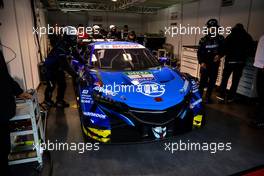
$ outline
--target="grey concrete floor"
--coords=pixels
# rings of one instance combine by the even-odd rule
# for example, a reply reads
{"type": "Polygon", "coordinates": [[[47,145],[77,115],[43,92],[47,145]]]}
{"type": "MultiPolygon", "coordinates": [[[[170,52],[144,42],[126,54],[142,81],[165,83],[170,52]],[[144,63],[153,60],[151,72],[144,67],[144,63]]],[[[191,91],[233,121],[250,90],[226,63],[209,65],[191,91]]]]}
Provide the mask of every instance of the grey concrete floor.
{"type": "MultiPolygon", "coordinates": [[[[228,105],[218,104],[207,106],[207,123],[205,127],[176,137],[170,140],[144,144],[116,145],[100,145],[99,151],[87,151],[82,154],[72,151],[52,151],[51,155],[53,163],[53,176],[91,176],[96,175],[100,176],[117,175],[121,176],[126,175],[146,175],[153,176],[151,175],[207,176],[221,176],[228,175],[260,165],[264,164],[264,139],[263,141],[264,130],[251,129],[247,124],[249,120],[248,115],[254,107],[253,103],[233,103],[228,105]],[[178,151],[172,154],[171,152],[165,150],[165,143],[172,142],[180,142],[217,142],[232,143],[232,147],[231,151],[219,151],[214,154],[207,151],[178,151]]],[[[70,102],[71,107],[64,110],[60,110],[53,108],[50,111],[48,119],[48,132],[47,136],[50,141],[56,142],[83,142],[80,125],[80,122],[77,109],[73,106],[76,104],[72,88],[69,83],[66,94],[66,100],[70,102]]],[[[24,174],[28,176],[31,175],[36,175],[29,166],[16,166],[12,168],[20,176],[24,174]]],[[[41,176],[48,176],[48,172],[50,167],[48,160],[46,160],[41,176]]]]}

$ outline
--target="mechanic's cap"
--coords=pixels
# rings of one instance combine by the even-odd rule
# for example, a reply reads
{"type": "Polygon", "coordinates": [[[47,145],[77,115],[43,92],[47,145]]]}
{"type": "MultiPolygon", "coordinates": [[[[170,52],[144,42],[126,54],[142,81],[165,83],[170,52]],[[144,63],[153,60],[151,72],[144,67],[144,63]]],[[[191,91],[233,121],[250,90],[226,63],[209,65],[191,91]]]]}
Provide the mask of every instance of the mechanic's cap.
{"type": "Polygon", "coordinates": [[[110,25],[109,28],[110,30],[114,28],[116,28],[116,26],[114,25],[110,25]]]}
{"type": "Polygon", "coordinates": [[[96,25],[94,25],[93,28],[94,30],[99,29],[100,29],[100,26],[96,25]]]}
{"type": "Polygon", "coordinates": [[[206,24],[208,28],[213,27],[219,27],[218,22],[216,19],[212,19],[208,20],[206,24]]]}

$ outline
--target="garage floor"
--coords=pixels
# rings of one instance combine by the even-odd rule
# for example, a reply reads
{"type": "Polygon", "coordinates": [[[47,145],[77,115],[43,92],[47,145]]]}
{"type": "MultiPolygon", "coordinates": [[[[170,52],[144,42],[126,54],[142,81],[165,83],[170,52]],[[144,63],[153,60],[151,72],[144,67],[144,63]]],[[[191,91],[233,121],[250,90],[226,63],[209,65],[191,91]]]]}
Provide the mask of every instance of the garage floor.
{"type": "MultiPolygon", "coordinates": [[[[53,176],[69,176],[76,175],[80,176],[95,175],[174,175],[184,175],[188,176],[197,175],[219,176],[228,175],[260,165],[264,164],[264,139],[263,141],[264,130],[258,130],[249,128],[247,124],[249,120],[248,116],[254,105],[244,101],[239,101],[240,104],[233,103],[228,105],[218,104],[211,105],[207,107],[207,113],[208,119],[207,124],[204,128],[182,135],[176,137],[167,141],[144,144],[126,145],[107,145],[101,146],[99,151],[86,152],[83,154],[78,154],[78,152],[62,151],[51,152],[53,164],[53,176]],[[209,152],[187,151],[178,151],[173,154],[165,150],[165,142],[179,142],[180,140],[184,142],[232,142],[232,151],[220,151],[215,154],[209,152]]],[[[73,107],[62,110],[57,110],[53,107],[49,113],[48,126],[48,137],[50,141],[67,142],[83,142],[82,138],[78,113],[77,109],[74,107],[75,101],[72,86],[68,85],[66,96],[66,100],[70,102],[73,107]]],[[[27,176],[36,174],[31,165],[12,166],[13,172],[20,176],[25,175],[27,176]]],[[[49,176],[50,163],[46,158],[45,165],[41,176],[49,176]]]]}

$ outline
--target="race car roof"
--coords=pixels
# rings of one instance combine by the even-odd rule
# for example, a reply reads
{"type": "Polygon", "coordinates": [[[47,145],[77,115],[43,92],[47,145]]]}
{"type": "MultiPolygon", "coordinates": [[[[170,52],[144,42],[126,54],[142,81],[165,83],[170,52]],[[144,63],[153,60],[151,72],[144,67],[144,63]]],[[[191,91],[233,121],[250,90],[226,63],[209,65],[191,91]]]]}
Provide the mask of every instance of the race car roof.
{"type": "Polygon", "coordinates": [[[94,49],[141,49],[145,48],[144,46],[137,43],[129,42],[120,41],[116,41],[110,42],[105,41],[103,42],[97,42],[90,44],[94,46],[94,49]]]}

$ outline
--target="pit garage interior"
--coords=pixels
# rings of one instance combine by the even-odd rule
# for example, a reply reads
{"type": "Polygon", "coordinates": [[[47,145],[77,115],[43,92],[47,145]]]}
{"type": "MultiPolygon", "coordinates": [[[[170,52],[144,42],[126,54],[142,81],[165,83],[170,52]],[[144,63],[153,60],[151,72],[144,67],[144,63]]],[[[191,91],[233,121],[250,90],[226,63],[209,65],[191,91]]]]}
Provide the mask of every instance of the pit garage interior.
{"type": "MultiPolygon", "coordinates": [[[[257,68],[253,66],[257,45],[264,32],[263,20],[264,16],[264,0],[113,0],[0,0],[0,49],[4,56],[10,75],[20,86],[24,90],[31,90],[34,100],[17,100],[17,109],[22,101],[33,103],[31,114],[28,121],[19,126],[20,121],[12,118],[11,143],[11,152],[9,156],[9,165],[10,173],[1,173],[0,175],[29,176],[71,176],[76,175],[80,176],[137,175],[147,176],[170,175],[192,176],[196,175],[209,176],[245,175],[264,176],[264,129],[252,126],[251,122],[255,117],[256,107],[260,104],[257,89],[257,68]],[[242,24],[245,30],[252,38],[254,53],[247,57],[233,102],[220,102],[216,97],[222,78],[225,56],[221,59],[215,88],[212,95],[212,102],[203,104],[205,123],[203,127],[167,138],[127,143],[93,144],[97,141],[90,142],[91,146],[82,152],[75,150],[40,150],[34,149],[34,144],[49,143],[81,144],[88,142],[84,138],[72,76],[66,75],[67,86],[64,100],[69,103],[69,108],[52,107],[48,108],[42,104],[46,86],[43,65],[52,49],[52,39],[47,31],[40,27],[73,26],[77,28],[81,24],[88,27],[98,26],[108,32],[110,26],[114,26],[120,33],[124,32],[124,26],[128,25],[128,31],[134,31],[137,37],[135,41],[150,50],[157,59],[163,57],[167,59],[165,65],[190,75],[199,83],[200,75],[200,66],[197,56],[197,52],[200,40],[205,34],[175,34],[172,28],[183,26],[188,27],[192,26],[203,28],[209,19],[216,19],[221,27],[233,27],[238,23],[242,24]],[[208,144],[209,149],[197,150],[188,150],[186,146],[191,143],[208,144]],[[39,110],[40,124],[38,120],[32,121],[39,110]],[[216,144],[224,145],[217,149],[213,148],[216,144]],[[183,146],[182,151],[179,146],[183,146]],[[37,33],[34,29],[38,29],[37,33]]],[[[232,77],[228,80],[227,89],[231,88],[232,77]]],[[[55,90],[52,97],[55,101],[56,93],[55,90]]],[[[5,86],[6,82],[1,82],[1,87],[5,86]]],[[[225,32],[224,37],[229,36],[225,32]]],[[[172,95],[169,99],[175,99],[172,95]]],[[[262,51],[262,61],[264,56],[262,51]]],[[[17,115],[21,111],[17,110],[17,115]]]]}

